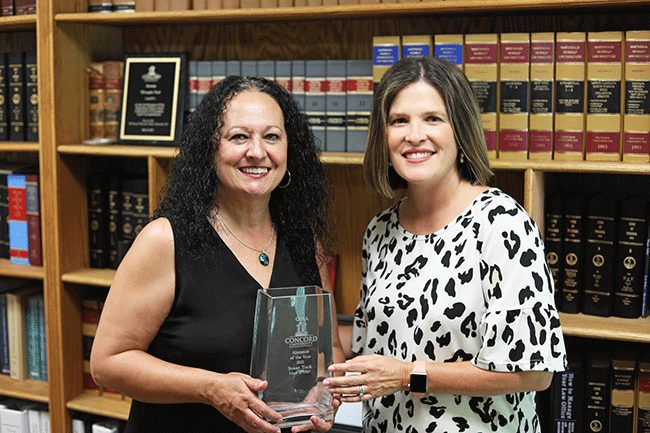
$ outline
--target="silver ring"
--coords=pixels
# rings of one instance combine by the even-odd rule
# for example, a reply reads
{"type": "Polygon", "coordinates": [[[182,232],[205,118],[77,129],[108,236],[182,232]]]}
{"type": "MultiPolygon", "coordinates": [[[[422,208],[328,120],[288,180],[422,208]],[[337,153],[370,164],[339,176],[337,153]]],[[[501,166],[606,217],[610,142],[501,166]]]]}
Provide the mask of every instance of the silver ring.
{"type": "Polygon", "coordinates": [[[361,397],[365,394],[365,390],[364,385],[360,385],[359,388],[359,396],[361,397]]]}

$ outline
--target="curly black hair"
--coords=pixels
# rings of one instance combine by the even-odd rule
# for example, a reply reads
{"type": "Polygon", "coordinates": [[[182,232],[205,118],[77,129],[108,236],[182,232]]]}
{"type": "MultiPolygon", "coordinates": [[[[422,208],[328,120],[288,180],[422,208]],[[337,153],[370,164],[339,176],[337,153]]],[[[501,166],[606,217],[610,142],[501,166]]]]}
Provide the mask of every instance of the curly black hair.
{"type": "Polygon", "coordinates": [[[179,146],[179,153],[173,162],[172,172],[168,179],[162,201],[154,213],[154,217],[165,217],[174,220],[176,226],[184,232],[184,249],[192,254],[199,260],[208,260],[214,253],[209,246],[210,232],[213,228],[206,222],[212,208],[218,205],[220,183],[215,170],[215,163],[225,108],[233,97],[245,91],[257,91],[266,93],[274,99],[282,110],[288,141],[287,168],[291,175],[291,181],[287,188],[277,188],[272,192],[269,206],[272,220],[279,236],[285,241],[298,273],[304,284],[320,284],[321,280],[316,266],[317,242],[326,247],[328,243],[329,223],[329,186],[320,158],[320,153],[306,118],[291,95],[281,86],[267,79],[254,77],[229,76],[212,88],[190,115],[179,146]]]}

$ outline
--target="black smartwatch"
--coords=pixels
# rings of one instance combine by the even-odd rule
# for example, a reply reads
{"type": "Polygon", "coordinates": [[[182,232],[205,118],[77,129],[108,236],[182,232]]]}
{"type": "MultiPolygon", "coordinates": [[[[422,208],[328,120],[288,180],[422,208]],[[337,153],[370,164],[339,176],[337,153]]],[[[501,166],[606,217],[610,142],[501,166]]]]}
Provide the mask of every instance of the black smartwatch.
{"type": "Polygon", "coordinates": [[[410,375],[409,387],[409,391],[417,395],[422,395],[426,393],[428,386],[428,376],[426,370],[426,365],[424,361],[415,361],[413,369],[410,375]]]}

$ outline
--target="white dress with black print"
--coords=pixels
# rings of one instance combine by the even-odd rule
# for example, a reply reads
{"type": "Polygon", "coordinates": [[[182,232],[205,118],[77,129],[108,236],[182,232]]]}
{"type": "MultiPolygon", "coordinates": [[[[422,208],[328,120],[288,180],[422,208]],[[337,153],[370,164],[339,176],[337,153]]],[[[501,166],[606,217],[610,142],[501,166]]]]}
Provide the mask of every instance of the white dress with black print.
{"type": "MultiPolygon", "coordinates": [[[[360,304],[355,314],[353,341],[353,351],[360,354],[381,354],[408,361],[449,362],[470,361],[479,368],[500,372],[527,371],[563,371],[566,363],[565,347],[553,295],[553,284],[537,226],[517,202],[499,189],[492,188],[478,196],[460,216],[439,231],[426,235],[413,235],[399,225],[398,204],[377,215],[369,224],[363,239],[363,272],[360,304]]],[[[364,432],[405,432],[409,433],[462,432],[472,433],[541,432],[535,410],[535,392],[525,392],[487,397],[475,397],[446,394],[429,394],[419,399],[406,391],[364,402],[364,432]]]]}

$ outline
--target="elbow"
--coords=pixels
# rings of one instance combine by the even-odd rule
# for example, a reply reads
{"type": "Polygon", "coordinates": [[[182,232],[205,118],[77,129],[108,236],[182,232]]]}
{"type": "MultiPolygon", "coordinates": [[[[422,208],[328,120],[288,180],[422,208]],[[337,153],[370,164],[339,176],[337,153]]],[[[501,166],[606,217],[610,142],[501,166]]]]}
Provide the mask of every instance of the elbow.
{"type": "Polygon", "coordinates": [[[97,354],[93,351],[91,355],[90,362],[90,373],[93,380],[100,388],[109,388],[111,387],[108,381],[109,374],[107,373],[108,368],[107,364],[108,364],[106,357],[103,357],[97,354]]]}

